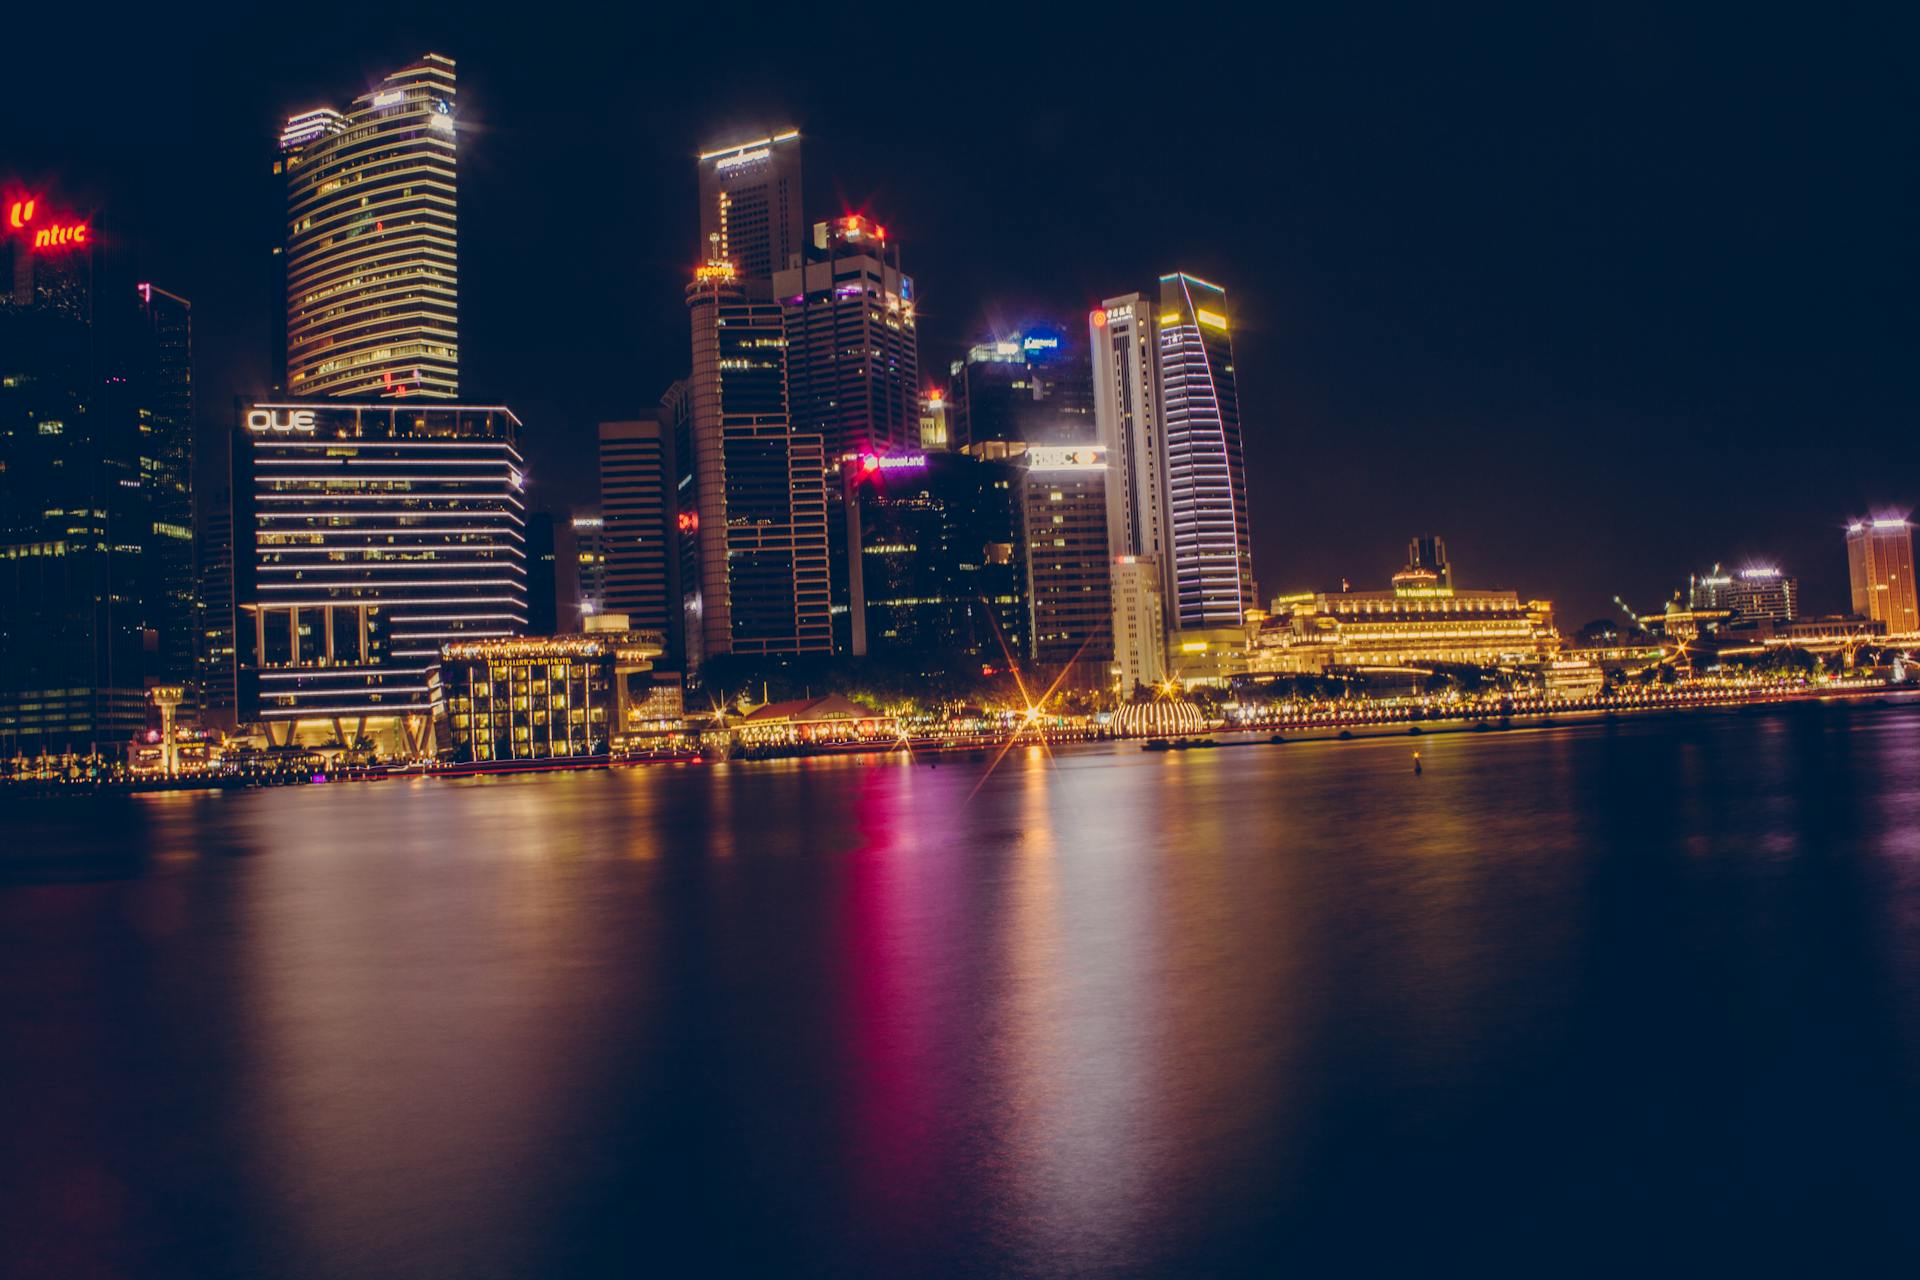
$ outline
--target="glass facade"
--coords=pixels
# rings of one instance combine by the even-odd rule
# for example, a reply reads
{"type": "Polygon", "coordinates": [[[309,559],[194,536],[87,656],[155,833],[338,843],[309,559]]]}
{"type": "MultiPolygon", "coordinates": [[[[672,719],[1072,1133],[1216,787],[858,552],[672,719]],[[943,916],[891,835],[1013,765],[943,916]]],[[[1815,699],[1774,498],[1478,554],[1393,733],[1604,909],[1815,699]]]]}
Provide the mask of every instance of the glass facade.
{"type": "Polygon", "coordinates": [[[529,625],[523,464],[516,442],[519,420],[502,407],[385,405],[260,405],[248,411],[236,455],[236,501],[245,500],[235,526],[246,530],[248,546],[237,564],[249,663],[243,675],[243,701],[268,723],[429,714],[435,695],[430,676],[445,643],[517,635],[529,625]]]}
{"type": "Polygon", "coordinates": [[[1157,341],[1165,456],[1164,479],[1170,552],[1168,605],[1173,623],[1181,629],[1239,625],[1248,609],[1257,607],[1253,581],[1241,425],[1225,292],[1186,273],[1161,277],[1157,341]]]}
{"type": "Polygon", "coordinates": [[[692,331],[692,375],[688,387],[693,505],[685,525],[698,544],[698,595],[689,608],[689,648],[697,630],[700,655],[831,652],[825,451],[820,434],[796,429],[787,411],[785,321],[766,284],[737,281],[731,263],[716,262],[700,268],[687,292],[692,331]]]}
{"type": "Polygon", "coordinates": [[[385,398],[411,395],[453,399],[458,388],[455,72],[452,60],[431,53],[356,98],[345,113],[323,108],[289,118],[280,140],[282,158],[275,166],[287,179],[287,393],[297,397],[385,398]]]}
{"type": "MultiPolygon", "coordinates": [[[[931,453],[906,466],[877,466],[869,474],[857,460],[842,465],[842,485],[849,498],[844,509],[861,548],[861,571],[855,578],[836,567],[837,575],[851,578],[863,607],[865,653],[963,654],[1003,662],[1002,643],[1013,656],[1026,656],[1030,628],[1024,558],[1017,553],[1022,538],[1021,475],[1012,464],[959,454],[931,453]]],[[[851,607],[835,609],[836,641],[843,648],[852,649],[851,607]]],[[[836,561],[846,558],[848,538],[835,538],[836,561]]]]}
{"type": "Polygon", "coordinates": [[[190,671],[193,575],[190,321],[187,301],[129,277],[121,240],[95,237],[56,248],[36,247],[37,229],[73,221],[43,195],[18,211],[22,225],[0,228],[0,755],[116,755],[149,722],[148,683],[179,681],[190,671]]]}

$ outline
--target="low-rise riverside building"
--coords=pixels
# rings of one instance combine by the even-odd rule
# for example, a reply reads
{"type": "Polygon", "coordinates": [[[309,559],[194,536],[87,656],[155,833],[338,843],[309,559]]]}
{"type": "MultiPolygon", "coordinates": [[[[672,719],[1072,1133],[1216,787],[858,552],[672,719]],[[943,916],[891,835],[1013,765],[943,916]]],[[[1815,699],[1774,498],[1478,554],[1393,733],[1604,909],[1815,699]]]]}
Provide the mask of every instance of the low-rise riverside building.
{"type": "Polygon", "coordinates": [[[629,719],[655,709],[652,663],[666,648],[662,632],[625,630],[623,616],[607,614],[593,620],[597,628],[584,633],[453,643],[443,648],[440,675],[446,702],[446,750],[456,762],[470,763],[609,755],[627,734],[629,719]]]}
{"type": "Polygon", "coordinates": [[[1372,592],[1306,593],[1276,598],[1272,615],[1258,629],[1248,661],[1253,674],[1314,674],[1336,667],[1426,669],[1438,664],[1492,667],[1538,666],[1560,653],[1561,639],[1553,624],[1551,601],[1521,598],[1516,591],[1456,589],[1437,538],[1416,539],[1408,567],[1394,576],[1392,590],[1372,592]]]}
{"type": "Polygon", "coordinates": [[[836,693],[822,697],[767,703],[746,714],[735,730],[742,745],[752,747],[795,745],[818,745],[867,741],[891,741],[899,736],[896,719],[836,693]]]}

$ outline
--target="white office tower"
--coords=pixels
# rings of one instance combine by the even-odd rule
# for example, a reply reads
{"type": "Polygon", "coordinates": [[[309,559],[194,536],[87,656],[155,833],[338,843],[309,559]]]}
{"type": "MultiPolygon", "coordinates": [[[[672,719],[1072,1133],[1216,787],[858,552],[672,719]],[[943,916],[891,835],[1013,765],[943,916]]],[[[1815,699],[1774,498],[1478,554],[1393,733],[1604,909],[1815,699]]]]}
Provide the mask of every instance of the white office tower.
{"type": "Polygon", "coordinates": [[[1154,687],[1166,677],[1165,631],[1161,604],[1159,570],[1152,558],[1127,555],[1114,558],[1112,569],[1114,670],[1115,685],[1124,699],[1138,686],[1154,687]]]}

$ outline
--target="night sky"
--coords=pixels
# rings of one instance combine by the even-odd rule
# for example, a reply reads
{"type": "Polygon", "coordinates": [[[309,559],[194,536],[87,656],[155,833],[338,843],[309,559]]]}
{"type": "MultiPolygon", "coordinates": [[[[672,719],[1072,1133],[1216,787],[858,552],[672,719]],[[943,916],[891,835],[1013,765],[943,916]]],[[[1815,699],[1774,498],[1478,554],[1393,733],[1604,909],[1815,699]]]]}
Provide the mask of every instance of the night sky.
{"type": "Polygon", "coordinates": [[[1376,10],[1233,25],[1220,6],[1078,14],[1066,6],[742,7],[522,7],[496,23],[483,7],[440,4],[416,21],[400,9],[295,8],[113,22],[77,9],[10,19],[0,172],[97,206],[103,227],[138,242],[148,276],[194,301],[201,429],[230,425],[233,398],[265,387],[268,250],[280,232],[271,140],[288,111],[337,104],[429,48],[459,60],[462,398],[515,406],[545,505],[594,502],[594,422],[646,410],[689,358],[682,289],[697,247],[693,153],[758,123],[802,128],[809,221],[853,208],[874,214],[900,241],[921,296],[923,370],[936,370],[996,323],[1050,311],[1081,325],[1088,306],[1182,268],[1226,285],[1232,297],[1261,594],[1304,588],[1382,588],[1415,531],[1447,537],[1460,583],[1554,597],[1566,630],[1606,611],[1615,592],[1648,610],[1698,567],[1770,558],[1801,577],[1809,612],[1845,609],[1844,518],[1916,505],[1912,127],[1920,113],[1900,34],[1801,10],[1795,25],[1757,5],[1689,17],[1617,6],[1475,18],[1448,6],[1398,20],[1376,10]]]}

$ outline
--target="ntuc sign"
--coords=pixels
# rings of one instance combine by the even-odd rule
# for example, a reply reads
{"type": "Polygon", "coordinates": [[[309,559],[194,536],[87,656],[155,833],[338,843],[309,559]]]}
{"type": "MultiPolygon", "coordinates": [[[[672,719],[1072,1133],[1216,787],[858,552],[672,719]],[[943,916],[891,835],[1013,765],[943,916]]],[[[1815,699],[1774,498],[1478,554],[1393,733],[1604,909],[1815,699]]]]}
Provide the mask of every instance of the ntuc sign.
{"type": "Polygon", "coordinates": [[[316,429],[315,411],[302,409],[251,409],[246,416],[246,427],[250,433],[294,433],[313,434],[316,429]]]}
{"type": "Polygon", "coordinates": [[[6,201],[6,229],[17,233],[37,251],[55,251],[83,247],[90,243],[91,224],[80,220],[40,219],[37,198],[19,198],[6,201]]]}

